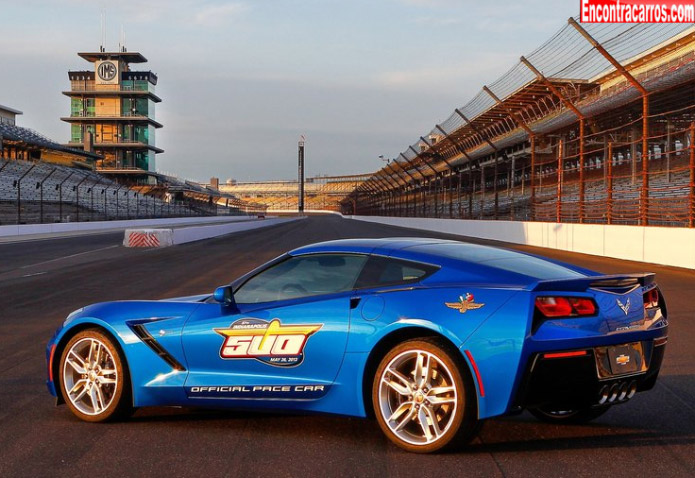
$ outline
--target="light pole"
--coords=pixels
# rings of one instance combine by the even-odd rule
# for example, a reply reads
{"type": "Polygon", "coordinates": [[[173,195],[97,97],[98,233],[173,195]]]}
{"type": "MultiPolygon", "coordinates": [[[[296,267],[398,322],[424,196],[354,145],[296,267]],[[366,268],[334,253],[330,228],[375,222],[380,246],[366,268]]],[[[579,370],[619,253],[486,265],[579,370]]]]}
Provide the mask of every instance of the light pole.
{"type": "Polygon", "coordinates": [[[300,216],[304,214],[304,158],[305,138],[302,134],[298,143],[298,212],[300,216]]]}

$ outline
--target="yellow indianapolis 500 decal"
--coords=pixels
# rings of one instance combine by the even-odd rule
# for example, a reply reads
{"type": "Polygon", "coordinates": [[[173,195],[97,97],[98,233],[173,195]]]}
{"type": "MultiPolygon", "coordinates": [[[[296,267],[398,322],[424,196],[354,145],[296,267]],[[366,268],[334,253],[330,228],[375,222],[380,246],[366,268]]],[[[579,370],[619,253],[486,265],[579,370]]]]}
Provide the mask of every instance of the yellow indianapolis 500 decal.
{"type": "Polygon", "coordinates": [[[279,319],[274,319],[269,322],[260,319],[246,318],[234,322],[229,328],[213,329],[225,339],[220,350],[220,357],[224,359],[235,359],[252,358],[271,365],[284,366],[292,366],[300,364],[303,360],[304,348],[309,337],[320,329],[324,324],[282,325],[279,319]]]}

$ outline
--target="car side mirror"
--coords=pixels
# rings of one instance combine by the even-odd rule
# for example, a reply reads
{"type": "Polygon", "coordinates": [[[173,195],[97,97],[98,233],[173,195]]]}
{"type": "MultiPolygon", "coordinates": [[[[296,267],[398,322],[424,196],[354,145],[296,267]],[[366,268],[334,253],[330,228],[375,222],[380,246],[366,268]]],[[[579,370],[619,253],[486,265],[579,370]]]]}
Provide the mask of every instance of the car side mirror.
{"type": "Polygon", "coordinates": [[[213,296],[214,300],[224,306],[228,307],[235,306],[235,303],[232,290],[230,286],[221,286],[214,291],[213,296]]]}

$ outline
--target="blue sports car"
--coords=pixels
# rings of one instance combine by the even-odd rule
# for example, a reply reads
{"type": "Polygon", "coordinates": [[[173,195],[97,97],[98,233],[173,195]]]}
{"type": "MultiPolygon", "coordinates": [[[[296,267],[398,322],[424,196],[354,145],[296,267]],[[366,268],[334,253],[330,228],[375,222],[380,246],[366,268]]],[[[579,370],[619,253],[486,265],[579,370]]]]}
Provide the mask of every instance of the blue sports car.
{"type": "Polygon", "coordinates": [[[90,305],[70,314],[47,345],[48,390],[81,419],[94,422],[125,416],[139,406],[190,406],[282,409],[375,417],[384,433],[398,446],[413,452],[430,452],[466,442],[474,435],[483,419],[528,410],[542,420],[567,423],[588,421],[654,386],[664,355],[668,327],[666,305],[652,274],[607,275],[525,253],[453,241],[419,238],[343,239],[302,247],[281,256],[207,295],[156,301],[109,302],[90,305]]]}

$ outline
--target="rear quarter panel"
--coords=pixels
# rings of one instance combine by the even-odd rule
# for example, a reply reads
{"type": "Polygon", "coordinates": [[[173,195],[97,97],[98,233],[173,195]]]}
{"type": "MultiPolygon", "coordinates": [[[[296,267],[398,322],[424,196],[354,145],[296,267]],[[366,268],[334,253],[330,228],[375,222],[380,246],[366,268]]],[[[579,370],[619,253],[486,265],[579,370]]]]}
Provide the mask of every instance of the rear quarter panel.
{"type": "Polygon", "coordinates": [[[410,327],[430,330],[444,336],[459,352],[461,357],[468,365],[471,375],[476,383],[472,365],[463,352],[469,349],[474,357],[483,379],[483,391],[476,385],[479,404],[479,417],[483,418],[503,413],[508,405],[516,379],[522,347],[528,330],[528,294],[512,288],[486,288],[467,285],[458,285],[451,287],[445,287],[384,291],[360,291],[361,300],[351,317],[351,327],[347,350],[348,354],[362,354],[365,361],[369,352],[383,339],[396,331],[410,327]],[[483,306],[462,312],[445,304],[458,303],[468,294],[473,295],[473,302],[483,306]]]}

